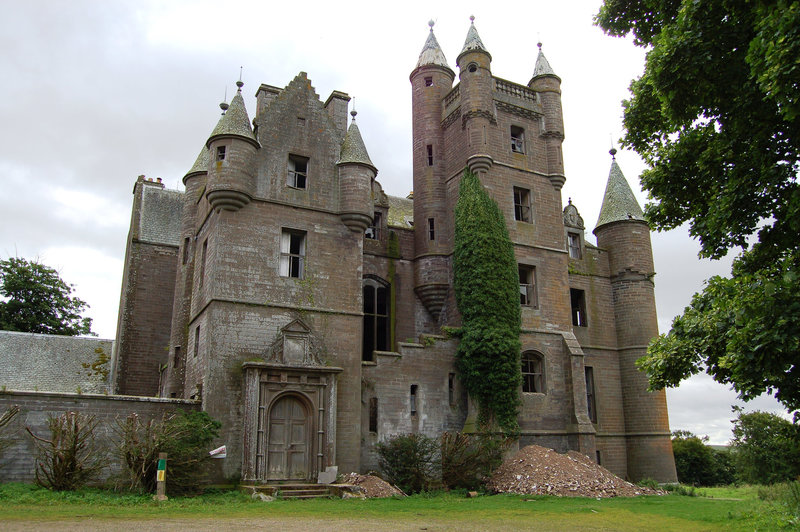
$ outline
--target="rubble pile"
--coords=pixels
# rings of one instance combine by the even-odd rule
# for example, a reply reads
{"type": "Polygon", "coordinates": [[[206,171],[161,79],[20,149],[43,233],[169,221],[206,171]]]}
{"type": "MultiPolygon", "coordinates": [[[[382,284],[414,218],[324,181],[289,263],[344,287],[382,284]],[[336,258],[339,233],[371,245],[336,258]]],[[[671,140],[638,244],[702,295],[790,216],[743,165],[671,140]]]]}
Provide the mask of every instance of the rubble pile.
{"type": "Polygon", "coordinates": [[[361,475],[357,473],[350,473],[341,476],[338,482],[359,487],[367,498],[377,498],[397,496],[406,496],[403,492],[394,486],[383,480],[373,475],[361,475]]]}
{"type": "Polygon", "coordinates": [[[624,480],[597,464],[581,453],[570,451],[566,454],[560,454],[554,450],[534,445],[523,448],[499,467],[488,482],[487,487],[491,492],[506,493],[588,497],[605,497],[664,494],[652,489],[638,486],[624,480]]]}

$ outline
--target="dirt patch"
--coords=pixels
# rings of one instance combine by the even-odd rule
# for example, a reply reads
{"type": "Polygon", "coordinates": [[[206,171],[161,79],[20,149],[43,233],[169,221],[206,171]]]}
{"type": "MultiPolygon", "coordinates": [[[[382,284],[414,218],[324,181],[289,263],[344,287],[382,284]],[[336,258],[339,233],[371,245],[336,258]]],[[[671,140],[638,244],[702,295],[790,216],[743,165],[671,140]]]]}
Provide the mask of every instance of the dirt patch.
{"type": "Polygon", "coordinates": [[[552,449],[532,445],[523,448],[512,457],[506,460],[495,472],[486,487],[493,492],[506,493],[588,497],[604,497],[649,495],[665,493],[648,488],[637,486],[620,478],[582,454],[571,450],[566,454],[561,454],[552,449]]]}
{"type": "Polygon", "coordinates": [[[351,473],[340,476],[339,483],[357,486],[361,488],[366,498],[377,498],[397,496],[406,496],[403,492],[394,486],[376,476],[370,475],[362,475],[355,473],[351,473]]]}

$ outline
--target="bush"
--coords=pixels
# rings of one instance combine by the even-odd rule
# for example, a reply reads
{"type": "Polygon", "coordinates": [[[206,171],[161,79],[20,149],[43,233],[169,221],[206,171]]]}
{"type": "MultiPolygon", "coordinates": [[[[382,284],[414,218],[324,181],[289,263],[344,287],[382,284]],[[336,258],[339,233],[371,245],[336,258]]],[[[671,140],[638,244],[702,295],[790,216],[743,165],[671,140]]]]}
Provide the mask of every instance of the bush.
{"type": "Polygon", "coordinates": [[[396,435],[387,441],[378,443],[377,447],[379,467],[386,480],[395,485],[408,494],[426,491],[435,487],[439,476],[438,466],[439,460],[439,448],[436,440],[421,434],[396,435]]]}
{"type": "Polygon", "coordinates": [[[157,461],[159,453],[167,453],[166,489],[168,494],[181,494],[197,491],[206,476],[206,469],[202,466],[208,459],[208,449],[213,439],[217,436],[221,424],[213,419],[205,412],[181,412],[177,414],[165,414],[161,420],[150,420],[143,423],[136,414],[129,415],[124,421],[118,421],[115,431],[119,438],[117,445],[129,478],[129,489],[154,492],[156,488],[157,461]]]}
{"type": "Polygon", "coordinates": [[[94,431],[98,423],[94,417],[75,412],[67,412],[57,416],[48,415],[49,439],[35,435],[28,426],[26,429],[33,439],[36,449],[36,461],[35,480],[38,485],[53,490],[74,490],[85,485],[89,481],[97,477],[107,464],[106,456],[96,447],[94,439],[94,431]]]}
{"type": "Polygon", "coordinates": [[[690,484],[694,486],[713,486],[733,483],[734,479],[733,468],[729,452],[715,449],[704,443],[708,440],[707,436],[700,437],[688,431],[674,431],[672,442],[678,480],[684,484],[690,484]]]}
{"type": "Polygon", "coordinates": [[[732,446],[733,459],[738,477],[745,482],[757,484],[769,484],[792,480],[800,476],[800,427],[774,414],[759,411],[747,413],[737,409],[738,417],[734,421],[732,446]]]}
{"type": "Polygon", "coordinates": [[[464,489],[471,490],[478,489],[501,463],[503,455],[509,446],[512,440],[487,434],[473,435],[444,432],[440,438],[441,450],[441,469],[443,486],[448,489],[464,489]]]}

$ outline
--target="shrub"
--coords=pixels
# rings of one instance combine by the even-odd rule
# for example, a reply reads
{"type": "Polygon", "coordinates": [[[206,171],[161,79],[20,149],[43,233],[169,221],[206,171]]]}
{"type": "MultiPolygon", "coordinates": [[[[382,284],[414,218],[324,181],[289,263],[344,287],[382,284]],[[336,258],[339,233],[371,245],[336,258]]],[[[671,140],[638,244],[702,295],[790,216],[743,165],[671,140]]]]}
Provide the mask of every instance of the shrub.
{"type": "Polygon", "coordinates": [[[441,463],[442,483],[445,488],[452,489],[464,489],[473,490],[481,487],[484,482],[501,463],[503,454],[510,444],[512,440],[483,433],[477,436],[458,433],[444,432],[440,438],[441,450],[441,463]]]}
{"type": "Polygon", "coordinates": [[[439,474],[438,468],[439,452],[437,441],[422,434],[396,435],[385,442],[377,443],[378,460],[380,469],[386,480],[397,486],[407,494],[415,493],[428,490],[435,487],[439,474]]]}
{"type": "Polygon", "coordinates": [[[128,476],[130,489],[154,492],[156,488],[156,476],[158,455],[163,452],[167,454],[167,462],[166,489],[168,494],[179,494],[197,491],[206,476],[206,469],[202,466],[208,459],[208,448],[218,433],[221,424],[213,419],[205,412],[181,412],[177,414],[166,414],[159,420],[141,421],[138,415],[132,414],[122,421],[118,421],[115,430],[119,439],[117,446],[128,476]]]}
{"type": "Polygon", "coordinates": [[[679,482],[696,486],[712,486],[732,483],[734,479],[733,468],[729,452],[715,449],[705,444],[707,436],[700,437],[688,431],[674,431],[672,442],[677,474],[679,482]]]}
{"type": "Polygon", "coordinates": [[[94,432],[99,422],[93,417],[76,412],[67,412],[57,416],[48,415],[48,428],[50,439],[38,436],[31,431],[30,427],[25,428],[33,439],[36,449],[36,460],[35,481],[39,485],[52,490],[73,490],[83,486],[89,481],[97,477],[107,464],[105,453],[101,452],[95,444],[94,432]]]}

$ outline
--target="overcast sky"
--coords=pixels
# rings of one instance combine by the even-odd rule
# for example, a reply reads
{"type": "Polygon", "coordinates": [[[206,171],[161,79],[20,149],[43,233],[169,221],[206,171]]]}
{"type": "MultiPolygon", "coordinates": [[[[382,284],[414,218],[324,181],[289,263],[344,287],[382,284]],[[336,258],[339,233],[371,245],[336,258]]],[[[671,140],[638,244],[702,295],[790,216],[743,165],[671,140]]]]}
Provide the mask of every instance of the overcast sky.
{"type": "MultiPolygon", "coordinates": [[[[610,165],[609,146],[621,136],[621,105],[631,80],[642,71],[644,52],[627,40],[609,38],[591,24],[600,0],[558,2],[534,0],[514,3],[409,1],[400,3],[360,2],[170,1],[0,0],[0,213],[0,258],[16,256],[39,260],[57,269],[64,280],[75,285],[77,295],[89,303],[94,332],[107,339],[115,336],[125,242],[129,225],[132,187],[138,174],[162,178],[169,188],[178,188],[219,117],[218,102],[231,97],[242,65],[245,99],[251,119],[255,109],[255,92],[260,83],[283,87],[304,70],[323,102],[334,89],[354,95],[360,130],[386,193],[405,196],[412,188],[410,75],[427,36],[429,19],[436,21],[435,34],[453,70],[473,14],[477,30],[493,58],[493,75],[525,85],[532,76],[539,39],[554,71],[561,77],[566,138],[563,147],[567,180],[563,190],[564,203],[571,197],[587,224],[587,239],[591,242],[610,165]]],[[[709,275],[729,273],[730,260],[713,262],[697,260],[698,245],[682,230],[653,235],[659,327],[664,332],[709,275]]],[[[728,442],[735,394],[702,375],[668,392],[671,427],[710,435],[712,444],[728,442]]],[[[635,153],[622,151],[616,157],[642,205],[646,200],[637,180],[644,165],[635,153]]],[[[747,404],[746,408],[782,412],[773,399],[763,398],[747,404]]]]}

